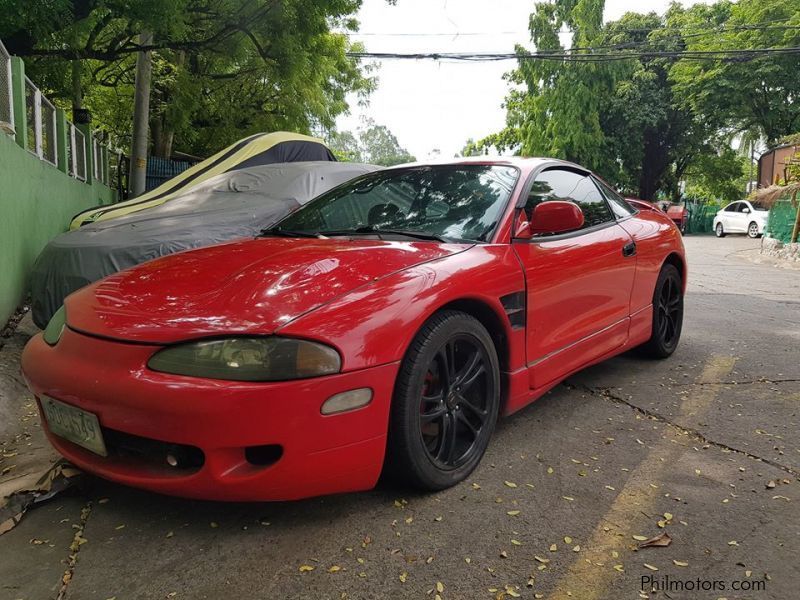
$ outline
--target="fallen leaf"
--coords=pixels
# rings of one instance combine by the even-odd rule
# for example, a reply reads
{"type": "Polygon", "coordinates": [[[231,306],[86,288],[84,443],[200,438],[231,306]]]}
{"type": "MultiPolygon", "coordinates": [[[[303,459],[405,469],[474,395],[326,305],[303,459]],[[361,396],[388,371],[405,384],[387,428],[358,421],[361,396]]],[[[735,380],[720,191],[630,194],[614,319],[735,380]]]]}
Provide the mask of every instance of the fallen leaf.
{"type": "Polygon", "coordinates": [[[536,561],[545,565],[549,563],[550,561],[549,559],[541,557],[537,555],[535,555],[534,558],[536,561]]]}
{"type": "Polygon", "coordinates": [[[572,549],[573,552],[580,552],[581,548],[580,545],[575,545],[572,549]]]}
{"type": "Polygon", "coordinates": [[[667,512],[663,514],[664,518],[668,521],[670,521],[674,518],[673,517],[672,513],[667,512]]]}
{"type": "Polygon", "coordinates": [[[638,546],[639,548],[656,547],[665,547],[670,545],[672,540],[671,536],[668,533],[664,532],[663,533],[645,540],[641,542],[638,546]]]}
{"type": "Polygon", "coordinates": [[[729,547],[730,546],[738,546],[738,542],[736,540],[732,540],[728,542],[729,547]]]}
{"type": "Polygon", "coordinates": [[[772,489],[776,487],[776,483],[774,480],[770,480],[766,485],[767,490],[768,489],[772,489]]]}
{"type": "Polygon", "coordinates": [[[504,550],[500,552],[500,556],[503,558],[507,558],[508,556],[508,555],[507,551],[504,550]]]}
{"type": "Polygon", "coordinates": [[[673,560],[673,562],[676,566],[683,567],[688,567],[689,563],[684,561],[673,560]]]}
{"type": "Polygon", "coordinates": [[[650,570],[654,571],[658,571],[659,569],[656,567],[647,563],[644,563],[644,567],[650,570]]]}
{"type": "Polygon", "coordinates": [[[554,552],[558,551],[557,550],[557,545],[554,543],[549,546],[549,551],[554,552]]]}
{"type": "Polygon", "coordinates": [[[562,496],[562,498],[568,501],[574,501],[574,498],[569,496],[562,496]]]}
{"type": "Polygon", "coordinates": [[[519,546],[523,545],[523,543],[515,539],[511,539],[511,543],[514,545],[519,546]]]}
{"type": "Polygon", "coordinates": [[[309,565],[302,565],[298,568],[301,573],[313,571],[316,567],[309,565]]]}
{"type": "Polygon", "coordinates": [[[618,564],[613,566],[613,569],[619,572],[624,572],[624,568],[622,564],[618,564]]]}
{"type": "Polygon", "coordinates": [[[481,489],[481,487],[480,485],[476,483],[472,483],[472,485],[473,489],[477,490],[481,489]]]}
{"type": "Polygon", "coordinates": [[[405,583],[407,581],[408,573],[406,572],[404,572],[399,575],[399,580],[403,583],[405,583]]]}
{"type": "Polygon", "coordinates": [[[332,565],[328,570],[329,573],[335,573],[340,571],[341,569],[341,567],[337,565],[332,565]]]}
{"type": "Polygon", "coordinates": [[[438,581],[437,580],[436,587],[437,592],[442,593],[444,590],[444,586],[442,582],[438,581]]]}
{"type": "Polygon", "coordinates": [[[521,511],[519,510],[510,510],[512,511],[507,511],[507,514],[510,516],[515,516],[519,515],[521,511]]]}
{"type": "Polygon", "coordinates": [[[547,469],[547,473],[549,474],[553,474],[554,473],[554,469],[552,467],[548,467],[547,469]]]}
{"type": "Polygon", "coordinates": [[[512,488],[517,488],[517,484],[513,482],[509,481],[504,481],[504,483],[507,487],[512,488]]]}

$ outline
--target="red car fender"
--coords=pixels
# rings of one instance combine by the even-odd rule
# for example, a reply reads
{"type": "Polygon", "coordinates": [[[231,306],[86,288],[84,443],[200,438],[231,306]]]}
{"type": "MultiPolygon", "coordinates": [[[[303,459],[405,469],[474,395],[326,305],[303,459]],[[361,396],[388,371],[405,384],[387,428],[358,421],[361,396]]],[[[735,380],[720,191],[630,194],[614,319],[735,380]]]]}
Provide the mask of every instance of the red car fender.
{"type": "Polygon", "coordinates": [[[525,326],[512,327],[501,299],[512,294],[525,293],[525,280],[520,266],[511,245],[478,245],[464,252],[414,267],[353,291],[312,312],[298,318],[277,330],[278,335],[314,337],[336,346],[344,358],[343,371],[355,370],[401,360],[413,338],[424,324],[434,313],[449,306],[481,312],[490,320],[488,329],[495,337],[499,333],[505,345],[501,350],[501,369],[511,371],[525,367],[525,326]]]}

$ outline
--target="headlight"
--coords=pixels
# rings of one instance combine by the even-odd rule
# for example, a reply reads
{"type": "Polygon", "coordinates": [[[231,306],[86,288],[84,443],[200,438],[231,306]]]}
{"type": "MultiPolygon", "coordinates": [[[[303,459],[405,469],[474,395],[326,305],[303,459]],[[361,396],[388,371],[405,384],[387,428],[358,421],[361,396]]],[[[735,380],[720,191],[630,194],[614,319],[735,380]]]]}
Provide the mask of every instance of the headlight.
{"type": "Polygon", "coordinates": [[[65,307],[62,305],[51,318],[46,327],[43,333],[43,338],[46,343],[53,346],[58,342],[62,334],[66,324],[66,314],[65,307]]]}
{"type": "Polygon", "coordinates": [[[169,347],[155,353],[147,363],[151,370],[174,374],[216,379],[244,381],[276,381],[315,377],[340,372],[341,360],[337,350],[322,344],[305,340],[275,337],[240,337],[187,343],[169,347]]]}

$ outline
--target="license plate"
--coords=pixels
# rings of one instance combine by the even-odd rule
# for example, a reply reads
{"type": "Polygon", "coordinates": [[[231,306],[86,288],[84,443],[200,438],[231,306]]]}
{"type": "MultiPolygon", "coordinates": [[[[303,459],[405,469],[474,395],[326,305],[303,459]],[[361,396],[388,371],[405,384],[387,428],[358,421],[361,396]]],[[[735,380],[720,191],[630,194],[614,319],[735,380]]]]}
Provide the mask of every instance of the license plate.
{"type": "Polygon", "coordinates": [[[50,430],[54,434],[102,456],[108,456],[97,415],[76,407],[48,397],[42,397],[41,403],[46,421],[50,430]]]}

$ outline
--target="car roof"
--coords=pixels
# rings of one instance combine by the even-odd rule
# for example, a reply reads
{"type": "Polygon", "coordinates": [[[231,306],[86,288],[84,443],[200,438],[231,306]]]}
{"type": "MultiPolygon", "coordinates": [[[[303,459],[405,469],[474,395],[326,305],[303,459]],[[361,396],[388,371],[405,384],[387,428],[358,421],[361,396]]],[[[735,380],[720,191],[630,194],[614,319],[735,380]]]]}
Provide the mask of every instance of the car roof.
{"type": "Polygon", "coordinates": [[[563,166],[589,172],[590,170],[580,165],[565,160],[545,157],[498,156],[474,156],[470,157],[458,157],[450,159],[437,159],[408,163],[391,167],[389,168],[401,168],[423,166],[434,166],[468,164],[501,165],[514,166],[527,171],[530,171],[546,165],[553,166],[563,166]]]}

